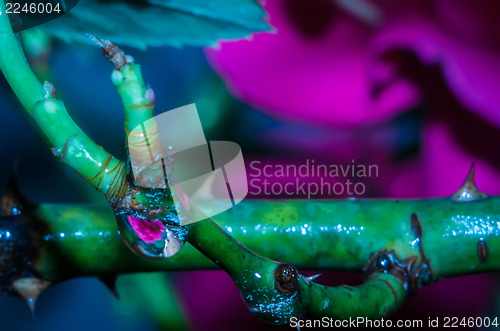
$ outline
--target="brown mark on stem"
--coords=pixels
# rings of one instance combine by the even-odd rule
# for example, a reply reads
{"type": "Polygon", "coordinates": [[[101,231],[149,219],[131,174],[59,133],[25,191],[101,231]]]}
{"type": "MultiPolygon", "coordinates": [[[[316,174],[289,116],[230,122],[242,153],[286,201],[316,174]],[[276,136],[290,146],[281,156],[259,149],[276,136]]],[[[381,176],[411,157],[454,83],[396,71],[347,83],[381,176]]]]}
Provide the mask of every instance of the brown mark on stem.
{"type": "Polygon", "coordinates": [[[111,203],[113,205],[115,201],[122,199],[126,194],[128,187],[125,176],[124,163],[120,162],[107,174],[109,175],[113,172],[115,172],[111,181],[109,184],[109,190],[105,194],[106,197],[111,203]]]}
{"type": "Polygon", "coordinates": [[[412,213],[410,218],[411,228],[413,233],[415,237],[415,241],[418,247],[421,257],[420,263],[416,266],[416,259],[411,265],[410,272],[411,270],[411,276],[410,288],[413,292],[423,285],[431,284],[430,283],[432,280],[432,271],[430,265],[431,261],[426,256],[424,251],[423,242],[423,235],[422,226],[419,218],[416,213],[412,213]]]}
{"type": "Polygon", "coordinates": [[[101,39],[97,38],[93,35],[87,34],[89,38],[102,48],[102,52],[105,56],[115,67],[115,69],[119,70],[123,67],[128,63],[127,58],[124,52],[117,46],[108,40],[101,39]]]}
{"type": "Polygon", "coordinates": [[[345,285],[340,285],[340,287],[344,288],[350,292],[353,292],[353,288],[351,286],[345,285]]]}
{"type": "Polygon", "coordinates": [[[68,147],[71,142],[71,140],[76,136],[70,136],[66,141],[64,145],[61,154],[60,159],[61,163],[63,161],[67,151],[68,147]]]}
{"type": "Polygon", "coordinates": [[[415,212],[410,215],[410,224],[412,232],[415,238],[412,244],[417,245],[421,258],[419,262],[417,256],[411,256],[405,259],[400,259],[393,250],[383,250],[372,256],[365,271],[366,275],[375,272],[389,273],[397,277],[401,282],[406,291],[411,294],[415,292],[420,286],[432,283],[432,271],[430,265],[430,261],[425,254],[422,241],[423,235],[422,225],[418,216],[415,212]]]}
{"type": "Polygon", "coordinates": [[[298,273],[297,269],[293,266],[288,264],[279,264],[275,270],[274,274],[275,280],[275,289],[284,294],[293,294],[299,289],[298,273]]]}
{"type": "Polygon", "coordinates": [[[482,263],[486,263],[488,259],[488,249],[486,243],[486,241],[482,238],[478,241],[477,248],[477,249],[479,260],[482,263]]]}
{"type": "Polygon", "coordinates": [[[87,180],[85,181],[90,181],[94,180],[99,177],[102,173],[108,166],[113,157],[111,154],[106,160],[98,172],[95,176],[88,178],[84,178],[87,180]]]}
{"type": "Polygon", "coordinates": [[[426,258],[425,253],[423,248],[422,237],[423,239],[422,227],[421,223],[417,214],[416,213],[412,213],[410,218],[411,228],[413,233],[421,255],[423,263],[429,263],[430,261],[426,258]]]}
{"type": "Polygon", "coordinates": [[[391,290],[395,299],[395,304],[397,307],[398,301],[398,297],[397,293],[395,289],[387,280],[381,279],[374,279],[374,281],[380,281],[387,285],[391,290]]]}

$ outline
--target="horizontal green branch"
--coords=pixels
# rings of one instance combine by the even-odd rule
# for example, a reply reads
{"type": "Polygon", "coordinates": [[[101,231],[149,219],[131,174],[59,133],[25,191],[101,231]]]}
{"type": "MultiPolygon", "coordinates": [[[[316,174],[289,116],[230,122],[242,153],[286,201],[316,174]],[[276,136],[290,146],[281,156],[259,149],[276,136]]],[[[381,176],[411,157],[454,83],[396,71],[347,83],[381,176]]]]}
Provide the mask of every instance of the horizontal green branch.
{"type": "MultiPolygon", "coordinates": [[[[168,259],[155,260],[136,255],[127,248],[115,226],[114,216],[110,208],[105,206],[41,204],[28,213],[30,221],[25,224],[31,231],[30,244],[37,253],[29,264],[35,271],[36,277],[52,284],[72,277],[113,275],[133,272],[212,269],[218,266],[225,270],[235,282],[252,312],[262,319],[279,324],[288,322],[291,316],[326,316],[341,318],[361,316],[377,318],[391,314],[419,287],[443,278],[475,273],[500,270],[500,260],[495,257],[500,250],[500,197],[483,197],[479,200],[459,202],[451,198],[415,200],[270,201],[258,200],[245,200],[233,208],[214,217],[214,222],[207,220],[188,225],[188,244],[176,255],[168,259]],[[364,284],[356,287],[326,287],[298,275],[296,267],[303,269],[321,269],[363,271],[368,278],[364,284]]],[[[5,223],[0,232],[6,233],[13,222],[5,223]]]]}
{"type": "MultiPolygon", "coordinates": [[[[414,256],[420,259],[419,245],[411,224],[411,214],[416,213],[420,219],[422,231],[422,246],[427,257],[431,262],[433,280],[474,273],[500,270],[500,197],[490,197],[483,200],[468,202],[455,202],[447,198],[420,200],[306,201],[279,201],[247,200],[212,219],[234,238],[259,255],[292,264],[302,269],[323,269],[361,271],[373,255],[383,250],[394,251],[401,260],[414,256]],[[486,258],[481,261],[479,253],[483,244],[487,251],[486,258]]],[[[117,231],[113,213],[108,206],[41,204],[33,214],[48,227],[39,234],[43,253],[37,263],[37,268],[46,279],[58,280],[73,276],[160,270],[210,269],[217,267],[201,254],[188,245],[172,258],[159,261],[136,256],[127,249],[117,231]]]]}

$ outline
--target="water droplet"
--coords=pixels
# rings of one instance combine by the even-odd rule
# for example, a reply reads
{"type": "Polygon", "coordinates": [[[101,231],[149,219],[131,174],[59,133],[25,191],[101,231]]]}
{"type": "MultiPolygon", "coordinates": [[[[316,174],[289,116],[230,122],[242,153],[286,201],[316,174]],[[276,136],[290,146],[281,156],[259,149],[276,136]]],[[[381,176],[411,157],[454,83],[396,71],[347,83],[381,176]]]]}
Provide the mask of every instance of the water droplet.
{"type": "MultiPolygon", "coordinates": [[[[171,221],[167,220],[153,220],[135,217],[127,214],[117,214],[116,218],[119,230],[125,242],[130,249],[136,253],[145,257],[162,259],[170,257],[176,254],[182,247],[184,243],[186,230],[178,226],[173,226],[171,221]]],[[[172,218],[177,218],[176,214],[172,214],[172,218]]]]}

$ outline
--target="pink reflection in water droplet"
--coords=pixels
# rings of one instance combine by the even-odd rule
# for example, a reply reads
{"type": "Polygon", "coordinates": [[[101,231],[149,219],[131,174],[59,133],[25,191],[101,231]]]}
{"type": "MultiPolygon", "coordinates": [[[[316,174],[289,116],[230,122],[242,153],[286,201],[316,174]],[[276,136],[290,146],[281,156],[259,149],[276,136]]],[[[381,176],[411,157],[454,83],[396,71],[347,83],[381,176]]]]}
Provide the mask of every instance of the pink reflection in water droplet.
{"type": "Polygon", "coordinates": [[[140,239],[147,243],[151,244],[158,240],[162,239],[162,234],[165,230],[165,227],[160,220],[154,220],[140,219],[135,217],[129,216],[128,221],[131,226],[134,230],[140,239]]]}

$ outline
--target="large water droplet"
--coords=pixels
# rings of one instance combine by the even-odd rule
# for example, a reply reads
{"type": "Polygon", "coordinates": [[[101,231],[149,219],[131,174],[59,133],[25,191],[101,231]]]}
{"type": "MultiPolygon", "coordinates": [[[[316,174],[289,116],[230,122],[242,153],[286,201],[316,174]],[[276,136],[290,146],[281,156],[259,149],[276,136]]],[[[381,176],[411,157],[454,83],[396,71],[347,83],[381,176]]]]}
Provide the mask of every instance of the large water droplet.
{"type": "Polygon", "coordinates": [[[153,220],[140,218],[125,214],[118,214],[116,217],[118,227],[123,238],[128,247],[136,253],[145,257],[162,259],[170,257],[177,253],[182,247],[184,243],[185,230],[179,226],[173,226],[171,222],[167,222],[163,220],[153,220]]]}

